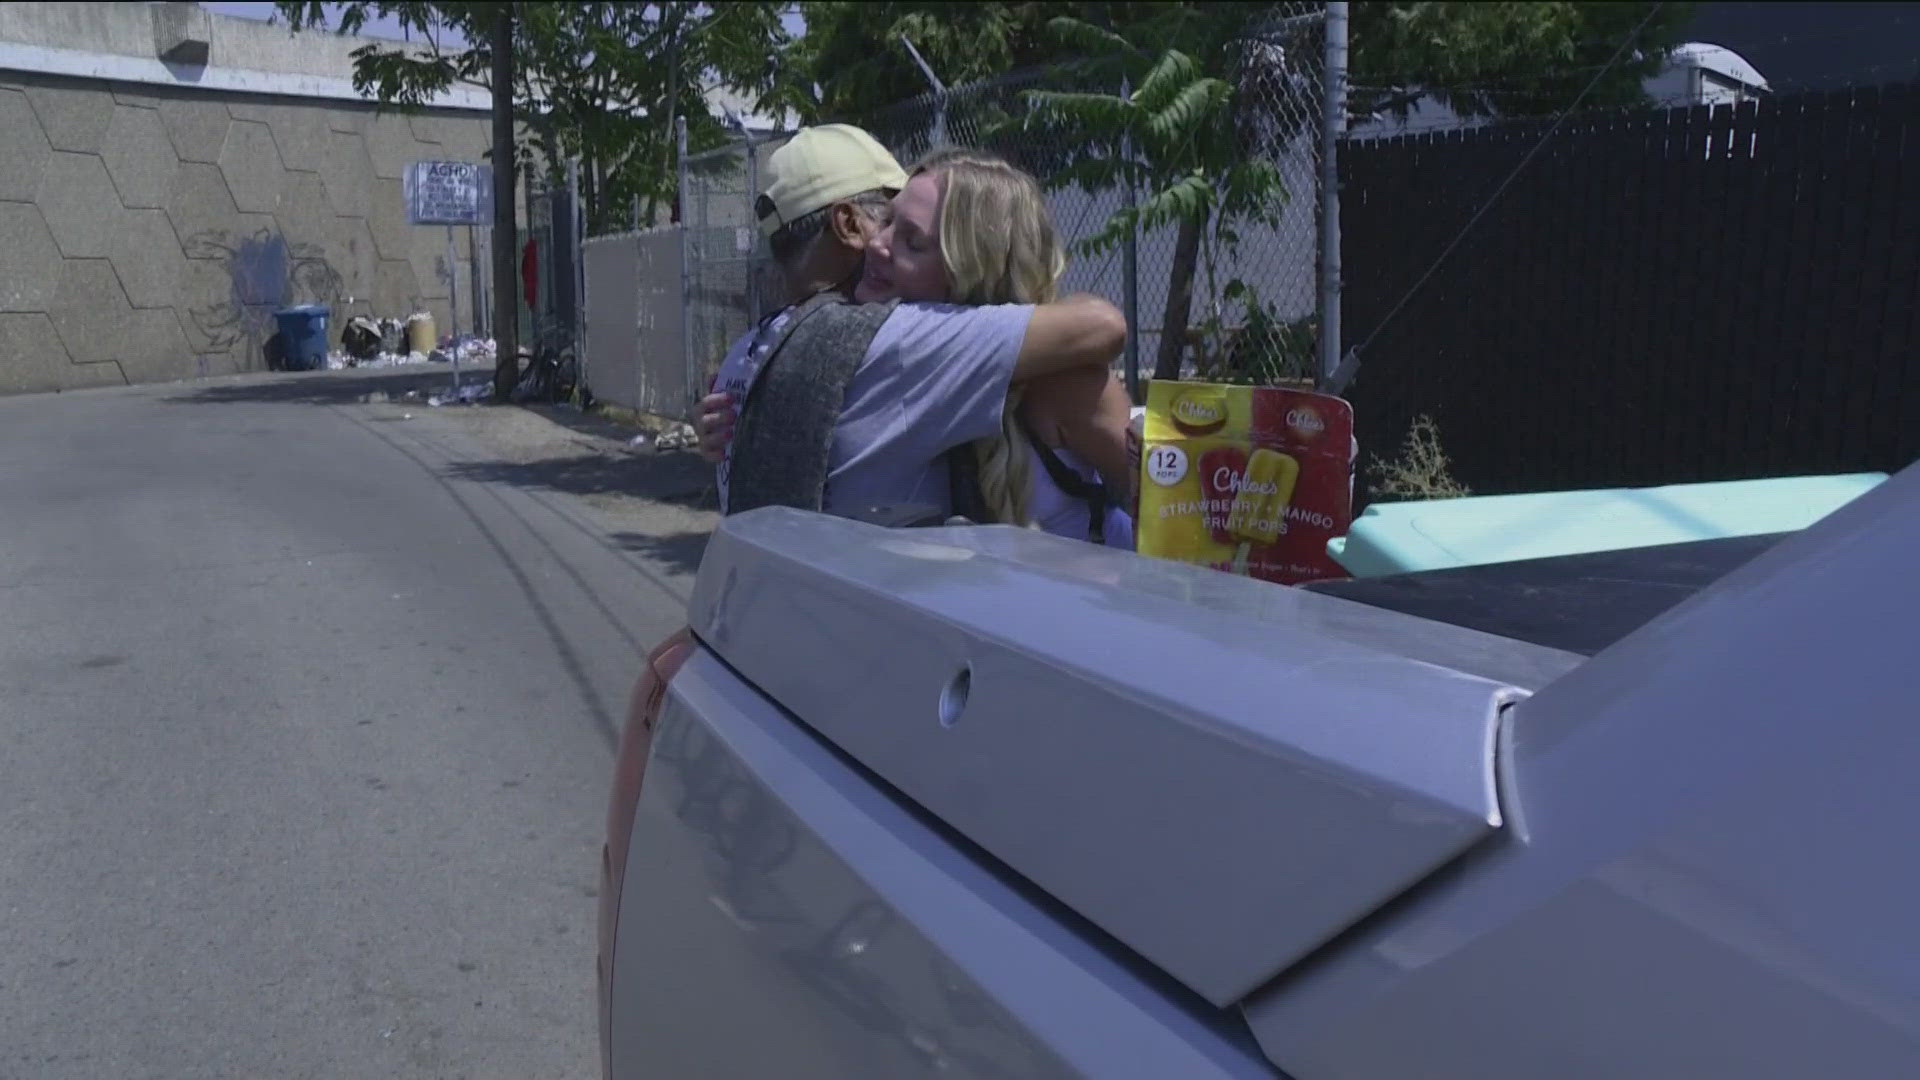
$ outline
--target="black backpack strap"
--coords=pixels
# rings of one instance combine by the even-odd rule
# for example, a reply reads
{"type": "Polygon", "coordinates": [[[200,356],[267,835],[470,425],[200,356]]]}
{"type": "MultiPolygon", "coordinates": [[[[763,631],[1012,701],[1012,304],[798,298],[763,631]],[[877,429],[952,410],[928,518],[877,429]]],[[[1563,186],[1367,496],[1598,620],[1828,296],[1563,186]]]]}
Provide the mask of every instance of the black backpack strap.
{"type": "Polygon", "coordinates": [[[948,470],[951,513],[976,524],[992,524],[997,522],[997,514],[988,507],[980,483],[978,463],[974,443],[964,443],[949,450],[945,455],[948,470]]]}
{"type": "Polygon", "coordinates": [[[1105,514],[1111,503],[1105,486],[1088,480],[1060,459],[1054,449],[1037,437],[1036,433],[1027,425],[1023,416],[1021,423],[1045,470],[1053,483],[1069,496],[1086,502],[1090,510],[1089,540],[1097,544],[1104,544],[1105,514]]]}
{"type": "Polygon", "coordinates": [[[833,433],[845,400],[846,391],[876,333],[898,303],[855,305],[834,294],[821,294],[802,304],[770,343],[747,388],[731,452],[727,513],[731,514],[774,504],[818,511],[823,507],[833,433]]]}

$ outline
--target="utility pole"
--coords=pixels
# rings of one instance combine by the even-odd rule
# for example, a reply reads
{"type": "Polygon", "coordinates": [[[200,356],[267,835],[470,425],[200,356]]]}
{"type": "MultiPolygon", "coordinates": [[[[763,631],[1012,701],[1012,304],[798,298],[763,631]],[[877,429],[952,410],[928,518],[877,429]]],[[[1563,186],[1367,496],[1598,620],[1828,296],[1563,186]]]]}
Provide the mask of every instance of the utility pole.
{"type": "Polygon", "coordinates": [[[1319,354],[1315,381],[1317,390],[1339,394],[1352,369],[1342,370],[1341,311],[1341,235],[1339,217],[1338,147],[1346,125],[1349,4],[1342,1],[1326,4],[1322,136],[1320,176],[1319,354]]]}
{"type": "MultiPolygon", "coordinates": [[[[1138,269],[1137,254],[1138,222],[1131,223],[1122,245],[1123,265],[1123,314],[1127,324],[1124,358],[1125,379],[1130,398],[1135,405],[1145,404],[1145,391],[1141,379],[1139,346],[1140,334],[1138,306],[1138,269]]],[[[1129,140],[1123,137],[1120,154],[1124,168],[1123,205],[1129,211],[1137,210],[1137,194],[1131,170],[1132,148],[1129,140]]],[[[1123,76],[1120,91],[1121,98],[1130,100],[1132,92],[1129,79],[1123,76]]]]}
{"type": "Polygon", "coordinates": [[[494,379],[494,401],[507,402],[519,379],[517,256],[518,238],[515,209],[517,178],[514,132],[514,60],[513,51],[515,4],[501,3],[494,14],[491,36],[492,154],[494,182],[492,259],[496,369],[494,379]]]}

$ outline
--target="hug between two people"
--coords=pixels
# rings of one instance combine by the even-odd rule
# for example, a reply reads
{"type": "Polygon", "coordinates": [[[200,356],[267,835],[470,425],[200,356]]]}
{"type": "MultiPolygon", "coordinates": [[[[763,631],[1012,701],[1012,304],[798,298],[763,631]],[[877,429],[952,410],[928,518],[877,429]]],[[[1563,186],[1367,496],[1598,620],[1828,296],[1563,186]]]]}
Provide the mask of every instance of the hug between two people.
{"type": "Polygon", "coordinates": [[[1129,329],[1119,311],[1100,296],[1055,294],[1066,260],[1043,194],[1033,177],[993,154],[958,148],[937,150],[906,171],[868,133],[847,124],[805,128],[768,158],[755,210],[788,292],[788,303],[735,342],[725,356],[697,423],[703,453],[717,464],[722,510],[728,513],[776,503],[843,514],[866,506],[911,504],[1131,548],[1137,453],[1128,428],[1132,402],[1111,369],[1129,329]],[[825,402],[824,418],[812,424],[790,422],[813,402],[825,402]],[[823,442],[825,457],[811,473],[793,463],[817,452],[823,442]]]}

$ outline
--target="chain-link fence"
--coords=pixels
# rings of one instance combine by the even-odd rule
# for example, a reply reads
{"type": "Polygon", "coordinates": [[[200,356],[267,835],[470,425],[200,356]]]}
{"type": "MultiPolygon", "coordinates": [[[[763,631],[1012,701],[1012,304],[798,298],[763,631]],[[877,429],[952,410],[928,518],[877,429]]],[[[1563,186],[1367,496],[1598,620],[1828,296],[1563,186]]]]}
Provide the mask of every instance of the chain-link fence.
{"type": "Polygon", "coordinates": [[[1280,3],[1241,50],[1227,77],[1214,84],[1197,70],[1162,80],[1143,72],[1138,87],[1127,75],[1053,70],[1026,73],[922,97],[857,119],[907,165],[940,145],[965,145],[993,151],[1034,174],[1047,190],[1053,219],[1072,258],[1060,284],[1063,292],[1094,292],[1124,304],[1132,330],[1125,364],[1143,371],[1227,381],[1263,382],[1312,377],[1317,339],[1319,180],[1323,110],[1324,3],[1280,3]],[[1152,131],[1190,87],[1216,91],[1164,137],[1152,131]],[[1157,213],[1193,189],[1196,176],[1201,213],[1157,213]]]}
{"type": "MultiPolygon", "coordinates": [[[[1312,377],[1318,337],[1320,172],[1324,109],[1325,3],[1277,3],[1223,78],[1207,85],[1209,109],[1191,117],[1169,138],[1151,137],[1149,116],[1168,113],[1172,98],[1204,80],[1197,70],[1171,82],[1066,69],[1029,72],[927,95],[849,118],[869,130],[907,166],[939,145],[966,145],[994,151],[1034,174],[1047,189],[1054,222],[1072,256],[1060,290],[1097,293],[1124,305],[1133,331],[1123,365],[1150,377],[1156,370],[1209,379],[1260,383],[1312,377]],[[1110,95],[1131,116],[1137,139],[1055,93],[1110,95]],[[1204,176],[1207,211],[1182,217],[1155,213],[1178,200],[1183,179],[1204,176]]],[[[761,136],[686,159],[681,206],[687,238],[687,362],[692,383],[704,386],[731,343],[782,294],[751,214],[759,166],[787,136],[761,136]]]]}
{"type": "Polygon", "coordinates": [[[689,383],[705,390],[721,363],[728,345],[751,327],[771,305],[779,303],[784,291],[766,253],[751,206],[760,190],[759,165],[788,138],[785,134],[752,136],[719,149],[686,157],[681,185],[681,207],[686,246],[686,361],[689,383]]]}
{"type": "Polygon", "coordinates": [[[729,344],[748,329],[783,291],[767,260],[750,205],[758,191],[758,164],[786,137],[761,135],[683,159],[680,186],[680,224],[590,238],[583,244],[584,309],[586,368],[597,398],[664,417],[691,419],[696,402],[705,394],[729,344]]]}
{"type": "MultiPolygon", "coordinates": [[[[1339,162],[1348,205],[1329,222],[1324,149],[1344,125],[1340,48],[1344,4],[1281,3],[1202,98],[1225,113],[1181,120],[1184,142],[1139,119],[1166,106],[1169,89],[1136,72],[1033,71],[883,106],[854,117],[908,165],[940,144],[975,145],[1007,156],[1042,180],[1059,233],[1074,252],[1061,289],[1100,293],[1125,307],[1132,330],[1128,357],[1141,373],[1263,383],[1327,374],[1339,349],[1340,275],[1347,281],[1346,335],[1367,364],[1349,389],[1365,439],[1390,451],[1418,421],[1437,422],[1458,480],[1484,492],[1734,478],[1790,468],[1891,469],[1912,460],[1917,395],[1907,394],[1898,318],[1831,319],[1832,311],[1902,311],[1916,272],[1872,225],[1910,213],[1898,124],[1913,115],[1920,87],[1863,87],[1806,96],[1741,91],[1721,110],[1705,82],[1627,113],[1581,111],[1585,90],[1558,111],[1509,120],[1452,112],[1442,97],[1367,116],[1367,103],[1395,81],[1376,71],[1339,162]],[[1173,213],[1129,227],[1129,209],[1148,217],[1196,173],[1209,201],[1195,228],[1173,213]],[[1094,123],[1132,110],[1136,127],[1094,123]]],[[[686,417],[731,342],[783,296],[751,213],[759,171],[780,140],[763,136],[689,159],[682,180],[685,346],[639,357],[662,373],[647,385],[683,387],[644,408],[686,417]]],[[[1591,88],[1612,63],[1560,71],[1591,88]]],[[[1505,94],[1500,85],[1447,90],[1505,94]]]]}
{"type": "Polygon", "coordinates": [[[577,307],[574,265],[579,256],[573,230],[573,202],[567,187],[529,177],[527,195],[527,231],[519,251],[523,291],[532,295],[519,334],[520,345],[531,352],[544,347],[559,347],[572,342],[577,307]]]}

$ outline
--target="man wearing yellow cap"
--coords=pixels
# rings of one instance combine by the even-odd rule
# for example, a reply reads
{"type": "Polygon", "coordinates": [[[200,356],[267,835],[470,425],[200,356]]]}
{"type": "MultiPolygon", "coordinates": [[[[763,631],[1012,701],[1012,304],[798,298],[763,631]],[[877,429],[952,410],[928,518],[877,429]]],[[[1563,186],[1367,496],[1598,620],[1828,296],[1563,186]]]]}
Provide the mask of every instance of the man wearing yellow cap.
{"type": "MultiPolygon", "coordinates": [[[[838,386],[822,507],[830,511],[874,504],[917,503],[949,510],[956,503],[944,457],[950,449],[996,433],[1009,384],[1076,368],[1109,365],[1124,344],[1125,321],[1110,303],[1090,296],[1050,304],[971,307],[903,303],[846,317],[867,320],[858,357],[847,357],[846,379],[838,386]]],[[[722,510],[740,510],[731,499],[735,424],[748,398],[769,389],[761,369],[793,332],[792,321],[818,309],[829,296],[851,296],[867,245],[887,222],[891,197],[908,182],[906,173],[879,143],[858,127],[836,124],[803,129],[770,156],[762,172],[766,185],[755,201],[756,215],[789,291],[788,306],[739,339],[728,351],[699,422],[703,453],[718,464],[722,510]]],[[[761,395],[754,405],[762,417],[785,404],[761,395]]],[[[782,357],[789,387],[795,359],[782,357]]]]}

